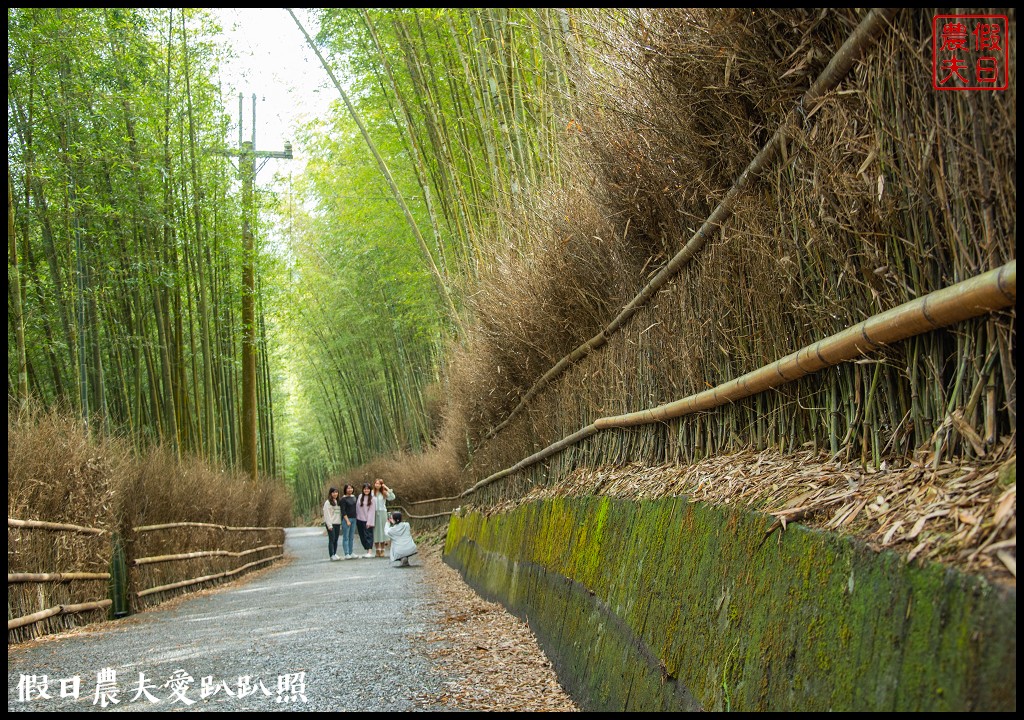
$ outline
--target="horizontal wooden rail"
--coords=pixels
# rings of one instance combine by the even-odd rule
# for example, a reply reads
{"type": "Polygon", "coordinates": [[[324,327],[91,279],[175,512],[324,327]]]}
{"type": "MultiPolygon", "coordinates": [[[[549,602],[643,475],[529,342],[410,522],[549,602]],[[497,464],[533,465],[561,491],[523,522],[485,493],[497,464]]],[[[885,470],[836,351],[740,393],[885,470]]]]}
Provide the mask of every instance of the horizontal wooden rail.
{"type": "Polygon", "coordinates": [[[409,502],[408,505],[415,505],[443,501],[451,500],[455,500],[459,499],[462,495],[454,495],[456,496],[443,497],[409,502]]]}
{"type": "Polygon", "coordinates": [[[420,516],[415,516],[409,515],[413,519],[421,520],[424,519],[430,519],[449,516],[453,514],[453,511],[443,511],[435,514],[420,516]]]}
{"type": "MultiPolygon", "coordinates": [[[[403,508],[400,506],[396,506],[397,509],[401,509],[403,515],[403,519],[413,519],[418,520],[431,519],[451,515],[451,511],[446,511],[428,515],[416,515],[409,513],[403,508]]],[[[422,501],[425,502],[434,502],[432,501],[422,501]]],[[[416,503],[408,503],[412,505],[416,503]]],[[[451,499],[457,499],[456,497],[451,499]]]]}
{"type": "Polygon", "coordinates": [[[136,596],[141,598],[148,595],[179,588],[225,577],[226,573],[219,573],[185,580],[169,584],[154,587],[137,592],[136,596]]]}
{"type": "Polygon", "coordinates": [[[111,577],[110,573],[78,572],[69,572],[65,573],[8,573],[8,583],[43,582],[65,582],[79,580],[107,580],[111,577]]]}
{"type": "Polygon", "coordinates": [[[272,544],[268,545],[261,546],[247,550],[238,552],[232,554],[236,557],[240,557],[269,549],[282,548],[283,550],[284,544],[272,544]]]}
{"type": "Polygon", "coordinates": [[[180,522],[176,523],[171,523],[137,527],[132,530],[137,533],[149,532],[159,530],[186,527],[205,527],[231,531],[252,531],[283,530],[279,527],[235,527],[217,524],[197,522],[180,522]]]}
{"type": "Polygon", "coordinates": [[[109,607],[113,600],[107,599],[105,600],[67,605],[61,605],[43,610],[29,615],[8,620],[8,631],[18,628],[61,614],[70,614],[109,607]]]}
{"type": "Polygon", "coordinates": [[[217,556],[240,557],[269,549],[284,548],[282,544],[274,544],[272,545],[266,545],[248,550],[236,552],[222,550],[200,551],[169,555],[144,557],[135,559],[129,564],[136,566],[165,562],[217,556]]]}
{"type": "Polygon", "coordinates": [[[8,527],[27,529],[38,529],[54,531],[61,531],[74,532],[84,534],[98,535],[106,533],[108,531],[98,528],[88,527],[76,525],[33,520],[21,520],[8,517],[8,527]]]}
{"type": "Polygon", "coordinates": [[[227,556],[231,554],[229,551],[217,550],[211,551],[199,551],[187,553],[137,558],[131,561],[130,565],[135,566],[198,558],[202,557],[227,556]]]}
{"type": "Polygon", "coordinates": [[[155,587],[136,592],[136,596],[141,598],[148,595],[184,587],[191,585],[227,577],[233,575],[260,564],[277,560],[283,558],[285,554],[280,554],[275,556],[255,561],[242,566],[233,570],[215,574],[155,587]]]}

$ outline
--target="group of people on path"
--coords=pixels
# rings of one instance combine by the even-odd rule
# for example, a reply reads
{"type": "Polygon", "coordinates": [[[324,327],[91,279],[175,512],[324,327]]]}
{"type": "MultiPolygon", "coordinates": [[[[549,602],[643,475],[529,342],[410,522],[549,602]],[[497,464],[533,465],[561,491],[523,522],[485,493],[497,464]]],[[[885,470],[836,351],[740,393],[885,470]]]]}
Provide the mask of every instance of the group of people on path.
{"type": "Polygon", "coordinates": [[[368,482],[363,484],[360,494],[356,495],[353,485],[345,484],[342,496],[337,488],[331,487],[323,507],[323,518],[327,529],[329,560],[334,561],[360,558],[389,557],[393,561],[401,561],[404,566],[409,564],[408,558],[416,552],[409,524],[403,521],[400,512],[388,513],[387,502],[395,500],[395,493],[378,477],[371,486],[368,482]],[[356,555],[354,545],[356,530],[365,554],[356,555]],[[337,554],[340,535],[343,557],[337,554]]]}

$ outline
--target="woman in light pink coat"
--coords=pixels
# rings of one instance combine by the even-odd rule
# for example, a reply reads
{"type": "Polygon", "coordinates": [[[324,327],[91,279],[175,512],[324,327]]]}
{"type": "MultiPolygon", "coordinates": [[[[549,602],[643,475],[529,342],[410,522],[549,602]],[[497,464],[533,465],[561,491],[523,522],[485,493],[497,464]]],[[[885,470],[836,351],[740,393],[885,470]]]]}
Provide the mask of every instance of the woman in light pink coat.
{"type": "Polygon", "coordinates": [[[364,483],[356,504],[357,516],[357,528],[362,546],[367,553],[361,557],[374,558],[374,540],[375,510],[376,506],[371,491],[371,487],[368,483],[364,483]]]}

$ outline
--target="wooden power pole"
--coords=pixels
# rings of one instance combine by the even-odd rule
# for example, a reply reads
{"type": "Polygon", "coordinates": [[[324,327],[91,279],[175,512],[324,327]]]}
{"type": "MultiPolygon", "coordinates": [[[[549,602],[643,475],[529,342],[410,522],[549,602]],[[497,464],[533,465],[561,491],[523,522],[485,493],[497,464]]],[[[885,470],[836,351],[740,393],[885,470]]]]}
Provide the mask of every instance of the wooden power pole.
{"type": "Polygon", "coordinates": [[[256,175],[269,158],[289,159],[293,157],[291,143],[285,142],[283,151],[256,151],[256,95],[252,94],[252,140],[243,142],[243,95],[239,93],[239,148],[235,150],[223,150],[220,154],[238,157],[242,188],[243,290],[242,295],[241,318],[243,334],[242,345],[242,371],[243,381],[241,427],[241,465],[253,479],[258,478],[256,365],[255,280],[256,256],[251,219],[254,215],[254,183],[256,175]],[[256,158],[264,158],[263,162],[257,167],[256,158]]]}

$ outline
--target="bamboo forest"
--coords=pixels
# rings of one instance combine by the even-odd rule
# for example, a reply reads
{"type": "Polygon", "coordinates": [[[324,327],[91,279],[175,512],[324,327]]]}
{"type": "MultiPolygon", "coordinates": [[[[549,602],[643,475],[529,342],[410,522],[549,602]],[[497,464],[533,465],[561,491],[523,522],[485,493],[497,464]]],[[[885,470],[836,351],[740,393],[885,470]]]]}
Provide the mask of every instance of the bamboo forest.
{"type": "Polygon", "coordinates": [[[8,270],[9,642],[21,642],[105,618],[125,616],[253,569],[282,566],[297,527],[331,536],[331,491],[387,483],[390,504],[470,587],[529,624],[567,692],[585,710],[1015,710],[1016,208],[1015,9],[911,8],[384,8],[244,9],[267,19],[271,40],[258,39],[235,8],[8,8],[8,270]],[[94,548],[52,539],[51,532],[106,539],[94,548]],[[263,57],[259,82],[241,68],[245,51],[263,57]],[[267,44],[295,53],[295,67],[273,60],[267,44]]]}
{"type": "MultiPolygon", "coordinates": [[[[338,103],[315,129],[296,128],[293,142],[309,156],[305,174],[277,183],[243,182],[239,118],[225,112],[222,67],[231,62],[212,15],[200,10],[115,9],[9,10],[9,347],[9,395],[72,412],[97,433],[128,438],[139,447],[151,444],[289,483],[301,499],[320,496],[326,478],[394,452],[421,453],[437,441],[454,348],[467,345],[468,302],[484,267],[506,252],[507,215],[555,171],[559,97],[567,92],[564,12],[323,10],[317,54],[345,59],[314,70],[338,81],[338,103]]],[[[248,162],[266,163],[258,148],[248,162]]],[[[301,38],[302,27],[284,28],[301,38]]]]}

